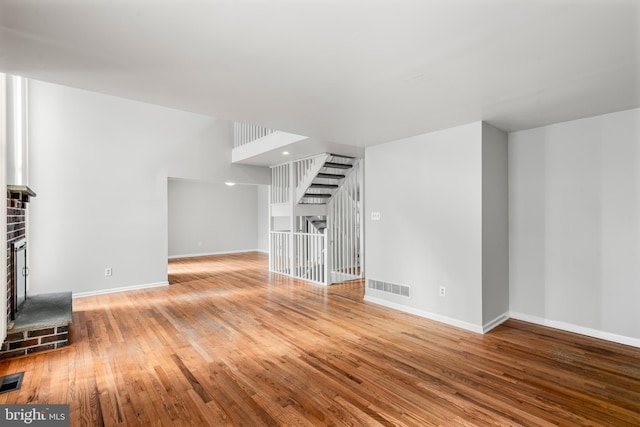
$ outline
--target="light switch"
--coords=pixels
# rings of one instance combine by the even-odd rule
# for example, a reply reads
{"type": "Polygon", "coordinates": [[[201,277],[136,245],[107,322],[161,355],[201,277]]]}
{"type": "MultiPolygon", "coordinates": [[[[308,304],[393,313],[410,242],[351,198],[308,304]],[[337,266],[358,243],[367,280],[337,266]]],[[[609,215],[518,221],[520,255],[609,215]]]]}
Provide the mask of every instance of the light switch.
{"type": "Polygon", "coordinates": [[[380,212],[371,212],[371,220],[374,221],[380,221],[381,217],[381,216],[380,212]]]}

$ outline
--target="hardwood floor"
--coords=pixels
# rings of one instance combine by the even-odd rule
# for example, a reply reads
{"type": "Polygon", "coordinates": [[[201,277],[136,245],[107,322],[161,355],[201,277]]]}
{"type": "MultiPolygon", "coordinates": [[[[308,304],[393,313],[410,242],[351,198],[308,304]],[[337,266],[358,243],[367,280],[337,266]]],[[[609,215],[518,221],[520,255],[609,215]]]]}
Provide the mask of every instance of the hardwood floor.
{"type": "Polygon", "coordinates": [[[0,395],[0,403],[70,403],[72,425],[168,425],[321,425],[502,426],[513,425],[640,426],[640,349],[598,340],[511,320],[483,336],[363,302],[363,284],[358,282],[324,288],[268,273],[266,255],[253,253],[175,260],[170,263],[170,287],[75,299],[70,348],[0,363],[0,375],[26,370],[22,390],[0,395]]]}

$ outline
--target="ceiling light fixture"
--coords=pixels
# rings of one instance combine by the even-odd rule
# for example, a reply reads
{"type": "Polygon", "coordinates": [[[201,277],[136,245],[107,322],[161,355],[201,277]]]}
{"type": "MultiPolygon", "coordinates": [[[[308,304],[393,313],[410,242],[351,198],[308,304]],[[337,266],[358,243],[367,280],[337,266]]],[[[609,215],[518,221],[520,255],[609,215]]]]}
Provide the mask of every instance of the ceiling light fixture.
{"type": "Polygon", "coordinates": [[[287,151],[283,151],[282,154],[284,155],[288,155],[291,154],[287,151]]]}
{"type": "Polygon", "coordinates": [[[226,182],[224,183],[228,186],[233,186],[237,184],[234,182],[226,182]]]}

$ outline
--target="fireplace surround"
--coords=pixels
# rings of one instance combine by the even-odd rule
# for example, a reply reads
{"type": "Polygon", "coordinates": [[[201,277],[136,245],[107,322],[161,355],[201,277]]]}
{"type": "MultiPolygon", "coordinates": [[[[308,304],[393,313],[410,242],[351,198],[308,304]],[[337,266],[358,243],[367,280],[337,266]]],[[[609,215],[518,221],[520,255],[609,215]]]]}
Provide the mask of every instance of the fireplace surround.
{"type": "Polygon", "coordinates": [[[28,270],[26,262],[26,252],[23,252],[24,258],[20,261],[25,262],[24,265],[16,260],[14,254],[14,249],[26,249],[26,209],[31,197],[37,195],[28,186],[13,186],[9,185],[7,189],[7,254],[6,258],[7,266],[7,314],[7,324],[10,324],[16,318],[20,303],[17,299],[26,297],[26,287],[19,292],[17,292],[18,287],[15,280],[21,281],[24,278],[26,286],[26,275],[28,270]]]}
{"type": "Polygon", "coordinates": [[[12,303],[12,307],[11,314],[12,320],[15,320],[25,301],[27,296],[27,278],[28,274],[27,259],[27,242],[26,238],[23,238],[13,242],[11,251],[12,265],[11,271],[12,275],[10,282],[12,289],[9,291],[13,294],[12,303]]]}

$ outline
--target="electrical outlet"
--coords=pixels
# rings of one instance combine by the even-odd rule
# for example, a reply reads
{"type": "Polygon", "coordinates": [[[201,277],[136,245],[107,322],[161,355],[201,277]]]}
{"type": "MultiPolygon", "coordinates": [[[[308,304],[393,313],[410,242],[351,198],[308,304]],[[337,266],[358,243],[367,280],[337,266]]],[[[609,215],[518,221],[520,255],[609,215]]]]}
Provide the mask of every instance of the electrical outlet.
{"type": "Polygon", "coordinates": [[[446,288],[444,286],[440,286],[439,291],[439,296],[441,297],[445,297],[446,295],[446,288]]]}
{"type": "Polygon", "coordinates": [[[112,268],[108,267],[110,268],[105,268],[105,276],[110,277],[108,276],[112,276],[112,268]]]}

